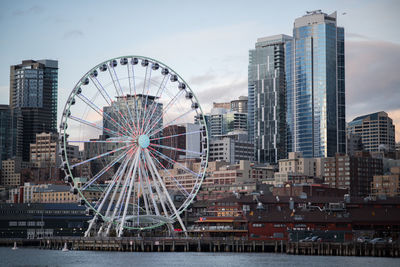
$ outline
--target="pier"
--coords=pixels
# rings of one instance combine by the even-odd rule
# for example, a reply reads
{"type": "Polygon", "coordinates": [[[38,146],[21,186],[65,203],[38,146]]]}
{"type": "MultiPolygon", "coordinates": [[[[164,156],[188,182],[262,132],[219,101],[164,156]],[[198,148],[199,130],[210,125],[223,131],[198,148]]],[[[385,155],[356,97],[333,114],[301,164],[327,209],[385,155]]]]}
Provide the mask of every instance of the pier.
{"type": "Polygon", "coordinates": [[[107,251],[134,252],[234,252],[238,253],[249,252],[260,253],[264,252],[277,253],[283,253],[297,255],[346,256],[364,256],[387,257],[400,257],[400,245],[396,243],[373,244],[367,243],[343,242],[305,242],[269,241],[238,239],[210,238],[180,238],[160,237],[156,238],[108,237],[101,238],[97,237],[86,238],[84,237],[53,237],[42,239],[28,239],[16,238],[0,239],[0,246],[11,246],[16,242],[18,247],[28,246],[42,249],[61,250],[66,243],[69,249],[76,250],[107,251]]]}

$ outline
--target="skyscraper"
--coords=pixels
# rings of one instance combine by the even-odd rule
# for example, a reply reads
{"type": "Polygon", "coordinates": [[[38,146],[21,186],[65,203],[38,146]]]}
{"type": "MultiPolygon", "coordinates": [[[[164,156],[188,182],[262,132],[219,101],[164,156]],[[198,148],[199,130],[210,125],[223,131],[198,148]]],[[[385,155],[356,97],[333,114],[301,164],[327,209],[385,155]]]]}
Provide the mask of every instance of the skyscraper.
{"type": "Polygon", "coordinates": [[[286,143],[286,97],[285,74],[285,44],[293,38],[282,34],[258,39],[254,49],[249,51],[248,88],[249,97],[248,101],[249,131],[249,138],[255,145],[255,161],[263,163],[276,163],[280,159],[285,158],[287,154],[286,143]]]}
{"type": "Polygon", "coordinates": [[[344,47],[344,29],[337,26],[336,12],[329,15],[318,10],[310,12],[294,21],[293,40],[286,43],[286,74],[287,94],[286,98],[287,110],[287,124],[288,152],[302,152],[304,157],[332,157],[337,152],[346,153],[345,118],[344,47]]]}
{"type": "Polygon", "coordinates": [[[21,154],[24,161],[29,161],[29,154],[30,144],[35,142],[35,137],[37,133],[46,132],[56,132],[57,116],[57,102],[58,80],[58,62],[54,60],[25,60],[20,64],[10,66],[10,109],[17,110],[22,114],[22,135],[16,137],[22,140],[22,152],[16,154],[21,154]]]}
{"type": "Polygon", "coordinates": [[[364,115],[356,118],[348,124],[347,128],[348,134],[356,135],[361,138],[362,144],[365,150],[371,152],[378,151],[395,152],[395,126],[392,119],[388,115],[385,111],[381,111],[375,113],[364,115]]]}

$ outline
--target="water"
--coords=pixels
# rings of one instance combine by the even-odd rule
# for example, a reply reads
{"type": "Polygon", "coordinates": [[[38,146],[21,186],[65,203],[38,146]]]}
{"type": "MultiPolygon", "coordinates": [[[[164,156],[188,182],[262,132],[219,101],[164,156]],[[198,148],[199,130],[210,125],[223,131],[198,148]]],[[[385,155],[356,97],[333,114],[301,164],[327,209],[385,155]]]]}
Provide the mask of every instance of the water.
{"type": "Polygon", "coordinates": [[[319,256],[299,256],[282,254],[264,253],[187,253],[183,252],[173,253],[168,252],[164,253],[118,252],[74,251],[64,252],[60,250],[42,250],[30,248],[21,248],[17,250],[11,250],[11,247],[0,247],[0,266],[106,266],[110,267],[125,266],[139,266],[150,267],[155,266],[159,267],[170,266],[188,266],[192,267],[219,266],[294,266],[299,267],[304,266],[308,267],[317,266],[322,266],[326,267],[333,266],[358,266],[367,267],[371,266],[376,267],[382,266],[387,267],[396,266],[400,266],[400,259],[388,258],[359,257],[319,256]]]}

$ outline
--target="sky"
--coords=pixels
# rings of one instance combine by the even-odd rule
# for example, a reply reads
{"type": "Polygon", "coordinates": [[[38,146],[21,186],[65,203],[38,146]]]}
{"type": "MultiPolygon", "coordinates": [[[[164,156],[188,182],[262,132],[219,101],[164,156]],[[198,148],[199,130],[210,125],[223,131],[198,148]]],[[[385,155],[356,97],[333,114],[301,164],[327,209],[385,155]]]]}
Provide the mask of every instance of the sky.
{"type": "Polygon", "coordinates": [[[9,100],[9,67],[27,59],[54,59],[59,61],[59,87],[58,108],[60,117],[68,96],[78,80],[91,68],[104,60],[125,55],[141,55],[156,59],[170,66],[186,80],[199,98],[204,110],[209,110],[213,102],[229,101],[247,93],[248,50],[254,48],[257,38],[278,34],[292,35],[293,21],[308,11],[319,9],[326,13],[338,12],[338,25],[345,28],[346,36],[345,46],[346,82],[346,120],[350,121],[357,116],[379,111],[386,111],[396,124],[396,141],[400,141],[400,22],[398,16],[400,9],[400,1],[393,0],[369,1],[348,0],[340,1],[235,1],[189,1],[116,1],[89,0],[49,1],[15,1],[1,0],[0,5],[0,104],[7,104],[9,100]]]}

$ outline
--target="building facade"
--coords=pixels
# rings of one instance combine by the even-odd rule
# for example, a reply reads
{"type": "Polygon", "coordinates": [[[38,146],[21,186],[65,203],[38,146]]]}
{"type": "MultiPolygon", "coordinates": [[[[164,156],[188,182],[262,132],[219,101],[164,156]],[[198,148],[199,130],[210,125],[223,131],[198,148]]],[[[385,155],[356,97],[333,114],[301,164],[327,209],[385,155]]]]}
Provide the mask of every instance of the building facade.
{"type": "Polygon", "coordinates": [[[254,161],[254,146],[248,139],[247,134],[235,134],[235,131],[230,134],[221,136],[217,138],[211,139],[209,143],[209,160],[214,161],[219,160],[231,163],[232,164],[237,163],[242,160],[254,161]]]}
{"type": "Polygon", "coordinates": [[[374,152],[378,151],[393,152],[395,151],[395,126],[392,119],[388,115],[386,112],[382,111],[357,117],[353,120],[347,125],[347,130],[348,134],[356,135],[361,138],[361,142],[363,147],[366,151],[374,152]]]}
{"type": "Polygon", "coordinates": [[[16,157],[21,157],[22,148],[22,144],[21,133],[22,129],[21,116],[19,110],[15,109],[11,109],[9,105],[0,105],[0,167],[1,165],[1,161],[4,160],[16,157]],[[19,152],[19,154],[16,153],[19,152]]]}
{"type": "Polygon", "coordinates": [[[301,152],[290,152],[288,158],[279,160],[279,171],[274,174],[274,185],[282,185],[286,183],[305,183],[308,181],[314,182],[315,178],[322,178],[323,174],[324,158],[307,158],[303,157],[301,152]]]}
{"type": "Polygon", "coordinates": [[[2,161],[1,175],[2,173],[1,180],[1,185],[7,188],[18,187],[21,183],[21,161],[18,157],[13,159],[9,159],[5,160],[2,161]]]}
{"type": "Polygon", "coordinates": [[[22,119],[22,130],[17,138],[22,141],[21,151],[16,152],[22,156],[24,161],[29,161],[29,154],[30,144],[34,143],[36,134],[42,132],[56,132],[57,117],[58,71],[58,62],[54,60],[25,60],[20,64],[10,66],[10,109],[17,110],[21,113],[22,119]]]}
{"type": "Polygon", "coordinates": [[[255,49],[249,50],[248,91],[249,96],[248,103],[249,131],[249,138],[255,145],[255,161],[262,163],[277,163],[278,159],[286,158],[286,94],[285,71],[285,43],[292,39],[290,36],[282,35],[277,35],[258,39],[255,45],[255,49]]]}
{"type": "Polygon", "coordinates": [[[344,28],[337,27],[337,21],[336,12],[329,15],[317,10],[310,12],[294,21],[293,40],[286,42],[285,56],[287,89],[286,93],[287,105],[287,125],[288,151],[302,152],[304,157],[333,157],[337,152],[346,153],[345,116],[345,86],[344,77],[345,73],[344,54],[344,28]]]}
{"type": "Polygon", "coordinates": [[[382,159],[372,158],[368,152],[360,152],[355,154],[355,156],[351,156],[344,154],[336,154],[335,157],[326,158],[324,164],[324,182],[334,188],[341,188],[348,189],[351,196],[365,197],[369,195],[371,191],[371,183],[375,175],[383,175],[383,166],[382,159]]]}
{"type": "Polygon", "coordinates": [[[371,184],[371,195],[374,196],[396,197],[400,196],[400,167],[392,167],[390,172],[389,174],[373,176],[373,180],[371,184]]]}

